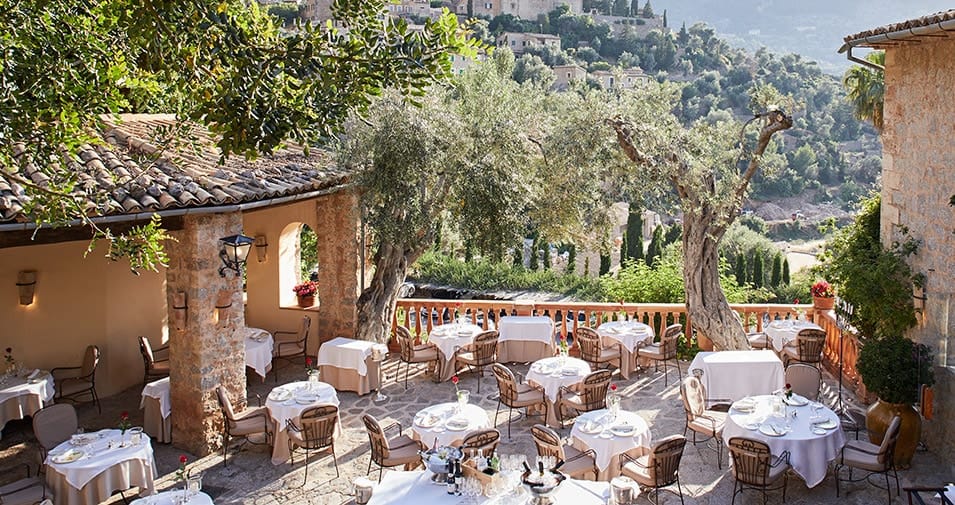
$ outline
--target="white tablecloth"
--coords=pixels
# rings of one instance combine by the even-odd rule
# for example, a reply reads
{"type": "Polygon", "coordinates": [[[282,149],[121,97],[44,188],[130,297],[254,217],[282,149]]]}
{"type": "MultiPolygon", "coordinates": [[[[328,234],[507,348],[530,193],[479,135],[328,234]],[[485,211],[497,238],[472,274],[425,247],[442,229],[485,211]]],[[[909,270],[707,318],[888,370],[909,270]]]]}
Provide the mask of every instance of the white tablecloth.
{"type": "Polygon", "coordinates": [[[648,325],[635,321],[630,320],[626,321],[611,321],[601,324],[596,330],[602,339],[611,339],[622,344],[626,349],[632,353],[639,347],[652,343],[654,338],[654,333],[652,328],[648,325]]]}
{"type": "Polygon", "coordinates": [[[445,359],[449,362],[453,359],[455,350],[460,347],[464,347],[472,343],[476,335],[484,330],[478,325],[467,323],[453,323],[434,327],[428,336],[429,342],[437,346],[442,353],[445,359]]]}
{"type": "Polygon", "coordinates": [[[371,356],[374,348],[378,347],[384,356],[387,352],[387,347],[377,343],[338,337],[322,344],[318,353],[317,366],[325,365],[356,370],[360,376],[367,376],[366,358],[371,356]]]}
{"type": "Polygon", "coordinates": [[[782,351],[784,345],[795,340],[798,332],[804,329],[815,329],[822,330],[822,328],[814,323],[808,321],[790,320],[776,320],[771,322],[765,327],[764,331],[771,340],[773,348],[778,352],[782,351]]]}
{"type": "Polygon", "coordinates": [[[423,442],[426,447],[430,448],[434,446],[436,438],[438,446],[447,446],[462,440],[469,432],[486,429],[492,427],[486,411],[478,405],[470,404],[465,404],[458,414],[456,410],[459,405],[455,402],[448,402],[427,407],[417,413],[412,424],[413,437],[423,442]],[[446,424],[451,418],[462,418],[468,421],[467,427],[451,429],[446,424]],[[432,427],[426,427],[419,425],[430,415],[436,416],[438,420],[432,427]]]}
{"type": "Polygon", "coordinates": [[[145,408],[145,399],[148,397],[155,398],[159,401],[160,409],[163,419],[168,418],[171,412],[170,389],[169,377],[166,377],[147,384],[142,391],[140,409],[145,408]]]}
{"type": "MultiPolygon", "coordinates": [[[[432,484],[430,480],[432,473],[426,470],[386,472],[381,482],[376,485],[368,505],[461,505],[463,497],[447,495],[445,487],[432,484]]],[[[561,505],[605,505],[609,497],[609,482],[596,482],[567,479],[555,493],[554,503],[561,505]]],[[[528,501],[511,501],[506,498],[494,499],[478,497],[474,503],[478,505],[525,505],[528,501]]]]}
{"type": "Polygon", "coordinates": [[[796,417],[790,419],[791,431],[781,436],[769,436],[760,431],[759,426],[765,423],[772,423],[781,428],[785,428],[786,419],[772,416],[772,401],[774,397],[770,395],[755,396],[756,408],[752,413],[743,413],[731,407],[723,433],[724,441],[728,442],[732,437],[743,437],[757,439],[768,444],[773,455],[777,456],[786,451],[790,451],[790,463],[794,471],[801,476],[809,487],[814,487],[823,481],[826,476],[829,463],[839,456],[841,449],[845,444],[845,437],[838,418],[833,411],[823,406],[819,411],[819,418],[815,418],[811,406],[788,407],[789,412],[796,411],[796,417]],[[822,434],[814,434],[812,424],[827,419],[834,421],[834,428],[828,429],[822,434]]]}
{"type": "Polygon", "coordinates": [[[241,335],[245,343],[245,360],[246,366],[251,368],[264,379],[269,371],[271,364],[274,342],[273,337],[268,331],[258,328],[244,327],[235,329],[236,333],[241,335]]]}
{"type": "MultiPolygon", "coordinates": [[[[266,407],[273,422],[275,438],[273,446],[272,464],[280,465],[289,459],[288,434],[286,429],[287,421],[298,422],[301,414],[306,409],[321,405],[333,405],[338,406],[340,402],[335,389],[329,384],[322,382],[297,381],[274,388],[266,401],[266,407]],[[306,404],[299,403],[296,398],[303,394],[315,394],[317,397],[316,401],[306,404]],[[288,391],[292,396],[285,400],[272,399],[281,391],[288,391]]],[[[341,422],[339,413],[339,419],[335,429],[336,437],[341,431],[341,422]]]]}
{"type": "MultiPolygon", "coordinates": [[[[80,489],[101,473],[125,461],[132,460],[139,460],[151,469],[155,468],[153,453],[150,440],[146,434],[142,434],[140,444],[131,444],[129,431],[125,436],[128,444],[124,447],[120,447],[122,440],[121,432],[117,429],[106,429],[90,435],[96,435],[95,441],[86,445],[75,447],[69,439],[51,450],[45,462],[48,467],[48,479],[51,471],[63,476],[68,484],[76,489],[80,489]],[[68,463],[53,463],[54,457],[74,448],[83,451],[84,455],[81,459],[68,463]]],[[[150,474],[148,489],[152,491],[154,470],[150,474]]]]}
{"type": "Polygon", "coordinates": [[[0,431],[8,421],[20,419],[31,416],[45,405],[51,402],[54,396],[54,378],[47,372],[37,372],[32,381],[25,377],[14,377],[8,378],[6,383],[0,385],[0,431]]]}
{"type": "Polygon", "coordinates": [[[498,326],[499,334],[499,342],[512,340],[533,341],[538,341],[553,345],[554,323],[548,316],[506,316],[501,318],[498,326]]]}
{"type": "Polygon", "coordinates": [[[596,454],[596,463],[602,479],[609,479],[619,474],[619,454],[626,453],[634,457],[647,453],[651,445],[651,435],[649,426],[644,419],[636,413],[620,410],[615,418],[611,418],[609,411],[605,409],[601,409],[581,414],[577,419],[571,431],[571,436],[574,440],[573,445],[581,449],[593,449],[596,454]],[[630,436],[620,436],[613,433],[611,427],[627,424],[634,426],[634,434],[630,436]],[[593,434],[585,433],[582,427],[589,422],[601,426],[601,431],[593,434]]]}
{"type": "MultiPolygon", "coordinates": [[[[179,489],[170,490],[150,496],[132,501],[129,505],[178,505],[177,498],[181,497],[183,492],[181,488],[183,483],[178,482],[179,489]]],[[[199,493],[192,495],[186,505],[214,505],[210,496],[200,491],[199,493]]]]}
{"type": "Polygon", "coordinates": [[[690,365],[689,370],[702,369],[704,373],[702,381],[709,399],[737,400],[749,396],[771,393],[783,387],[785,383],[784,369],[781,361],[773,351],[768,350],[738,351],[699,352],[690,365]]]}
{"type": "Polygon", "coordinates": [[[566,357],[562,366],[559,357],[552,357],[536,361],[530,367],[526,376],[526,380],[543,387],[548,398],[552,403],[557,401],[559,391],[561,386],[571,386],[581,382],[591,371],[589,364],[579,358],[566,357]],[[567,376],[561,370],[567,370],[567,376]]]}

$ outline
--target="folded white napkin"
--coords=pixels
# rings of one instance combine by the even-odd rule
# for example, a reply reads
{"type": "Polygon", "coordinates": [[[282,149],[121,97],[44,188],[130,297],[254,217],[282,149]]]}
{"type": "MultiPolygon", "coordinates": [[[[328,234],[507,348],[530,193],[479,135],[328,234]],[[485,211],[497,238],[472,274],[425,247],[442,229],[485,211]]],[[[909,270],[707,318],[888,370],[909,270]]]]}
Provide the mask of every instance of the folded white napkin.
{"type": "Polygon", "coordinates": [[[31,380],[35,378],[41,373],[40,369],[34,369],[27,377],[28,380],[31,380]]]}

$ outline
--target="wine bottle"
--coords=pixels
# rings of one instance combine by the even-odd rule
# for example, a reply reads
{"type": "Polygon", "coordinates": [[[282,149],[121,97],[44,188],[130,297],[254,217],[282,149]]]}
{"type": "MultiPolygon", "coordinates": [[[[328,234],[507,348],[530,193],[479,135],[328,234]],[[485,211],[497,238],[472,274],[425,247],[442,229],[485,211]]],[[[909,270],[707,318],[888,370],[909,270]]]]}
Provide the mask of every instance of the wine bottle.
{"type": "Polygon", "coordinates": [[[463,481],[463,474],[460,460],[455,460],[455,479],[456,485],[455,490],[456,494],[460,496],[462,493],[461,484],[463,481]]]}
{"type": "Polygon", "coordinates": [[[456,494],[457,490],[457,486],[455,476],[454,464],[453,460],[449,459],[446,467],[447,471],[446,484],[446,488],[447,494],[452,495],[456,494]]]}

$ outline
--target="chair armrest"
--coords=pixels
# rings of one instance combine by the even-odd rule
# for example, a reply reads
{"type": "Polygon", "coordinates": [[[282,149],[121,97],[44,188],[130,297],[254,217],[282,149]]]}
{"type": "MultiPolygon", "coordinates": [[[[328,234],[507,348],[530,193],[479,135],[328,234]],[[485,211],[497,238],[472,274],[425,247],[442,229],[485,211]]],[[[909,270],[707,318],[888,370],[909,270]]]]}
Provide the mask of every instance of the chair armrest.
{"type": "Polygon", "coordinates": [[[850,447],[847,443],[847,445],[843,446],[842,450],[844,453],[844,451],[847,447],[855,451],[858,451],[867,454],[875,456],[879,456],[879,451],[874,452],[861,447],[855,446],[850,447]]]}
{"type": "Polygon", "coordinates": [[[257,393],[254,394],[254,395],[257,401],[257,405],[258,407],[262,407],[263,405],[261,396],[257,393]]]}
{"type": "Polygon", "coordinates": [[[286,423],[286,427],[287,431],[293,431],[301,433],[302,432],[301,428],[296,425],[293,420],[287,418],[286,423]]]}
{"type": "Polygon", "coordinates": [[[419,447],[419,450],[422,446],[420,441],[416,440],[412,440],[409,442],[393,446],[388,445],[389,450],[399,449],[401,448],[410,446],[415,445],[419,447]]]}
{"type": "Polygon", "coordinates": [[[383,433],[384,432],[392,428],[397,427],[399,436],[402,434],[403,429],[401,423],[396,421],[382,428],[383,433]]]}
{"type": "Polygon", "coordinates": [[[619,466],[622,470],[623,466],[628,462],[633,463],[638,466],[642,468],[648,468],[643,465],[635,458],[625,452],[620,454],[621,457],[619,466]]]}
{"type": "Polygon", "coordinates": [[[570,395],[576,394],[577,393],[573,388],[568,386],[563,385],[559,387],[557,399],[559,403],[562,400],[565,392],[570,395]]]}
{"type": "Polygon", "coordinates": [[[592,449],[588,449],[583,451],[579,454],[566,460],[565,463],[568,463],[582,458],[585,456],[590,456],[596,460],[596,452],[592,449]]]}
{"type": "MultiPolygon", "coordinates": [[[[50,374],[55,377],[53,378],[57,380],[56,373],[66,371],[74,370],[81,371],[83,367],[79,366],[74,367],[57,367],[50,370],[50,374]]],[[[71,377],[59,377],[62,378],[73,378],[77,376],[71,377]]]]}
{"type": "Polygon", "coordinates": [[[790,453],[787,449],[780,454],[780,455],[776,457],[774,461],[770,463],[770,467],[776,467],[781,463],[785,463],[786,465],[790,465],[790,453]]]}
{"type": "Polygon", "coordinates": [[[284,334],[291,335],[298,335],[298,331],[277,331],[279,330],[271,332],[274,340],[279,340],[275,337],[278,335],[282,335],[284,334]]]}

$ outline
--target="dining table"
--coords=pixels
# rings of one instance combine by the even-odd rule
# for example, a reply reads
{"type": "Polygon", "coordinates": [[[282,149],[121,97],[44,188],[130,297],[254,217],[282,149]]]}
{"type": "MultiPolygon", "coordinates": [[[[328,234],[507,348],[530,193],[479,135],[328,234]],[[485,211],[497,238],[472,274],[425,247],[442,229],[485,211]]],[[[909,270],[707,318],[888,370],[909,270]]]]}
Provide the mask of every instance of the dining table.
{"type": "Polygon", "coordinates": [[[387,347],[378,343],[358,340],[342,337],[338,337],[322,343],[319,349],[317,357],[317,363],[322,381],[331,384],[337,391],[351,391],[363,395],[380,387],[380,362],[387,353],[387,347]],[[379,360],[374,359],[378,356],[379,360]]]}
{"type": "Polygon", "coordinates": [[[469,432],[491,428],[491,423],[487,412],[480,406],[468,403],[448,402],[434,405],[425,408],[416,413],[412,423],[412,438],[420,441],[428,448],[447,446],[459,444],[469,432]]]}
{"type": "Polygon", "coordinates": [[[140,408],[144,410],[144,417],[143,428],[146,433],[159,443],[171,443],[171,423],[170,378],[166,377],[145,385],[141,395],[140,408]]]}
{"type": "Polygon", "coordinates": [[[706,395],[708,399],[728,402],[755,395],[772,393],[785,385],[785,376],[782,362],[772,350],[757,350],[755,351],[734,351],[700,352],[694,358],[689,367],[691,373],[702,372],[701,381],[706,391],[706,395]]]}
{"type": "Polygon", "coordinates": [[[581,450],[592,449],[595,453],[595,459],[598,470],[598,480],[607,481],[619,475],[620,462],[623,454],[636,458],[649,452],[652,443],[649,425],[641,416],[634,412],[623,410],[613,413],[608,409],[600,409],[580,414],[576,420],[571,431],[572,445],[581,450]]]}
{"type": "Polygon", "coordinates": [[[732,404],[723,431],[723,438],[727,445],[734,436],[759,440],[767,444],[775,457],[788,451],[790,466],[805,482],[808,487],[813,487],[825,480],[830,462],[837,458],[846,442],[839,417],[828,407],[795,394],[788,398],[783,395],[761,395],[743,398],[732,404]]]}
{"type": "Polygon", "coordinates": [[[637,367],[637,350],[654,342],[654,332],[651,326],[634,320],[616,320],[602,323],[596,330],[601,339],[602,345],[607,346],[619,343],[621,348],[621,374],[625,379],[629,379],[629,373],[637,367]]]}
{"type": "MultiPolygon", "coordinates": [[[[266,400],[266,407],[273,423],[274,442],[271,461],[273,465],[280,465],[289,460],[290,456],[289,442],[290,438],[287,428],[287,421],[297,423],[300,419],[301,414],[307,409],[322,405],[331,405],[338,406],[340,402],[334,387],[327,383],[315,381],[295,381],[272,389],[266,400]]],[[[341,436],[341,420],[340,415],[335,427],[335,436],[341,436]]]]}
{"type": "Polygon", "coordinates": [[[782,320],[774,320],[765,326],[764,331],[769,338],[773,349],[778,353],[782,352],[784,346],[794,341],[801,330],[810,329],[823,330],[821,326],[809,321],[788,319],[782,320]]]}
{"type": "Polygon", "coordinates": [[[513,362],[526,363],[554,355],[556,351],[554,337],[555,326],[553,320],[546,316],[506,316],[500,318],[497,328],[499,332],[499,337],[497,350],[499,363],[513,362]]]}
{"type": "Polygon", "coordinates": [[[472,323],[460,322],[451,323],[434,326],[428,335],[428,341],[437,347],[439,355],[441,375],[438,380],[443,381],[450,380],[456,373],[454,362],[455,353],[458,349],[470,346],[478,334],[484,331],[482,327],[472,323]]]}
{"type": "Polygon", "coordinates": [[[181,489],[172,489],[134,500],[128,503],[131,505],[213,505],[213,500],[209,495],[201,491],[188,494],[188,501],[183,504],[182,500],[184,491],[181,489]]]}
{"type": "Polygon", "coordinates": [[[100,431],[75,435],[49,451],[46,461],[46,483],[55,496],[54,503],[58,505],[95,505],[108,499],[114,492],[139,487],[142,495],[154,494],[155,464],[153,450],[150,439],[147,434],[140,434],[137,441],[130,430],[125,435],[118,429],[105,429],[100,431]]]}
{"type": "Polygon", "coordinates": [[[243,339],[245,346],[245,362],[247,367],[251,369],[264,380],[271,368],[274,340],[272,334],[264,329],[248,327],[240,327],[234,331],[243,339]]]}
{"type": "Polygon", "coordinates": [[[54,379],[50,373],[38,369],[15,375],[8,375],[0,381],[0,434],[7,422],[26,418],[52,402],[55,392],[54,379]]]}
{"type": "Polygon", "coordinates": [[[561,387],[572,388],[582,382],[587,375],[591,373],[591,368],[588,363],[583,360],[569,356],[567,357],[552,357],[539,360],[531,364],[525,378],[528,383],[540,386],[544,389],[547,408],[546,425],[554,427],[560,427],[559,421],[556,410],[561,387]]]}

